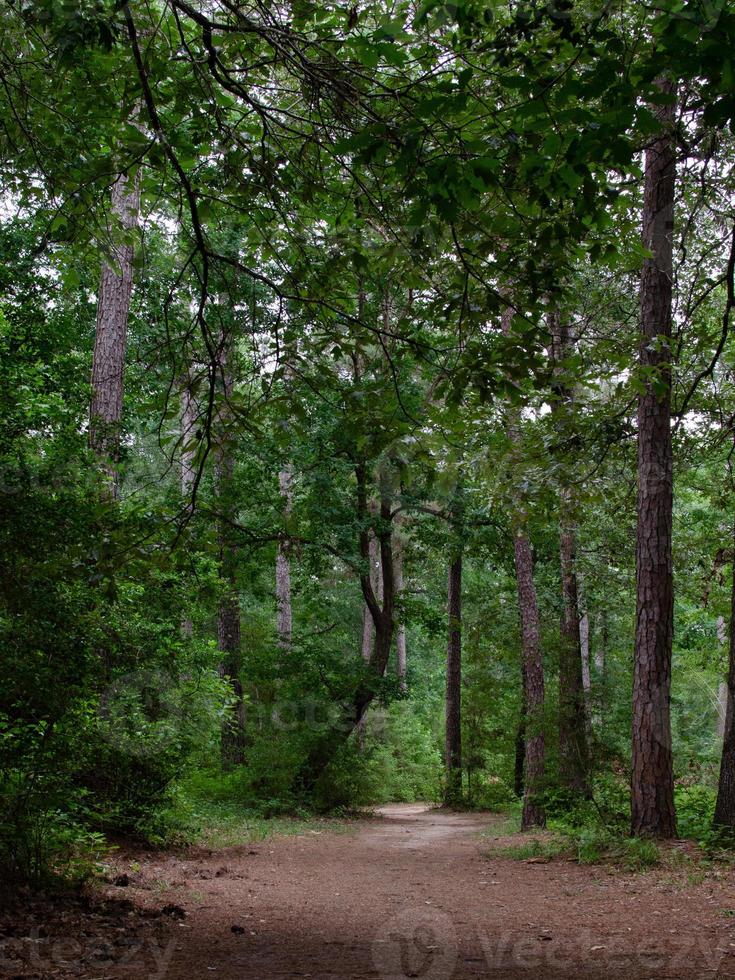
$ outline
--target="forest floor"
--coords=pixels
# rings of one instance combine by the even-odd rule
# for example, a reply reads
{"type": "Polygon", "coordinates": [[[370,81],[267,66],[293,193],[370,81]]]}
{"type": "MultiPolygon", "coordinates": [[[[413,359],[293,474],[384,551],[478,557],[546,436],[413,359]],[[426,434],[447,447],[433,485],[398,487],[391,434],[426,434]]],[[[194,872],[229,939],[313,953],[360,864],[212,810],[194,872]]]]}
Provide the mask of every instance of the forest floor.
{"type": "Polygon", "coordinates": [[[514,861],[501,848],[520,839],[493,839],[503,832],[503,818],[496,815],[453,813],[418,805],[392,805],[346,826],[217,850],[198,848],[175,852],[119,852],[108,881],[77,899],[26,899],[13,910],[0,915],[0,976],[100,980],[123,977],[179,980],[306,977],[444,980],[475,977],[522,978],[701,978],[735,976],[735,871],[724,869],[693,874],[690,870],[630,873],[603,866],[583,866],[563,859],[514,861]]]}

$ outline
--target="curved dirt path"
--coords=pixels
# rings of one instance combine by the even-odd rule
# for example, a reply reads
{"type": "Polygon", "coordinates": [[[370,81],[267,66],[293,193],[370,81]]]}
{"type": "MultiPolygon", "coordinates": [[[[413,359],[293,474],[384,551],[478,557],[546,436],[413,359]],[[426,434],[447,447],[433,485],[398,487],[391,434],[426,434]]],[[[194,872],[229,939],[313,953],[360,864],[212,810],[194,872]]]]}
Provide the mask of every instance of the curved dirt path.
{"type": "Polygon", "coordinates": [[[107,897],[132,901],[137,909],[157,910],[156,929],[139,931],[136,949],[122,927],[119,942],[129,944],[126,963],[114,957],[95,968],[79,959],[76,970],[49,972],[48,976],[115,977],[152,977],[179,980],[298,977],[387,980],[415,977],[437,980],[482,977],[515,978],[701,978],[735,976],[735,895],[732,872],[691,883],[685,873],[632,875],[565,862],[519,862],[490,854],[493,827],[500,827],[500,818],[485,814],[455,814],[415,804],[383,807],[374,818],[348,824],[345,832],[314,832],[216,852],[199,851],[184,855],[140,855],[141,866],[124,888],[109,887],[107,897]]]}

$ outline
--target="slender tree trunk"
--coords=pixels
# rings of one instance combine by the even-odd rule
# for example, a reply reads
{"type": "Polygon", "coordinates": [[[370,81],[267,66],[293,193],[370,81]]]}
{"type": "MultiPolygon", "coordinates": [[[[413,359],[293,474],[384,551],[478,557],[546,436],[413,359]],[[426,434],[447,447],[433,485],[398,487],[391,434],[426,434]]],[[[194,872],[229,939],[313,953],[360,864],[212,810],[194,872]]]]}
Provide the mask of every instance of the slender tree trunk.
{"type": "MultiPolygon", "coordinates": [[[[735,713],[734,708],[735,700],[735,549],[732,565],[731,610],[730,617],[729,662],[727,685],[726,711],[723,738],[723,744],[717,797],[714,815],[714,825],[729,828],[735,830],[735,713]]],[[[735,525],[733,543],[735,548],[735,525]]]]}
{"type": "Polygon", "coordinates": [[[593,700],[594,707],[592,721],[600,730],[603,726],[605,706],[606,672],[606,664],[608,640],[608,618],[606,610],[602,609],[599,614],[598,627],[598,635],[594,658],[595,664],[596,690],[593,700]]]}
{"type": "Polygon", "coordinates": [[[588,781],[589,755],[587,742],[586,719],[577,584],[575,569],[576,553],[576,528],[569,516],[571,510],[564,507],[564,498],[570,495],[565,493],[562,497],[562,512],[560,531],[560,554],[563,602],[559,675],[560,685],[559,711],[560,773],[562,786],[574,796],[588,798],[590,794],[588,781]]]}
{"type": "MultiPolygon", "coordinates": [[[[524,727],[525,747],[524,770],[524,790],[521,826],[523,830],[545,826],[546,819],[542,796],[545,789],[545,740],[543,724],[545,689],[540,634],[540,621],[537,597],[533,575],[533,558],[530,542],[525,529],[524,502],[520,494],[516,494],[514,505],[516,513],[514,532],[514,558],[521,628],[522,652],[522,665],[524,685],[524,727]]],[[[521,450],[521,436],[517,410],[511,410],[508,420],[508,434],[515,455],[521,450]]],[[[507,308],[502,317],[502,329],[505,336],[509,335],[513,314],[512,308],[507,308]]]]}
{"type": "MultiPolygon", "coordinates": [[[[220,676],[229,680],[233,695],[232,715],[223,725],[221,746],[223,767],[228,768],[244,762],[244,705],[242,684],[239,675],[241,663],[241,634],[240,607],[236,576],[236,548],[232,540],[230,522],[236,516],[232,498],[234,469],[234,461],[228,441],[224,440],[215,453],[215,478],[219,510],[222,516],[218,526],[220,576],[223,586],[223,592],[218,609],[218,647],[221,653],[220,676]]],[[[228,412],[227,405],[232,394],[233,383],[229,358],[229,340],[222,338],[218,366],[221,377],[225,406],[219,422],[224,423],[228,412]]]]}
{"type": "MultiPolygon", "coordinates": [[[[397,676],[399,689],[402,694],[407,694],[407,646],[406,637],[405,614],[401,610],[401,615],[396,628],[397,676]]],[[[394,574],[396,597],[399,601],[403,599],[404,585],[404,550],[403,543],[399,530],[394,537],[394,574]]],[[[396,523],[400,526],[400,521],[396,523]]]]}
{"type": "MultiPolygon", "coordinates": [[[[671,429],[671,338],[675,164],[673,129],[676,111],[673,104],[662,107],[658,112],[665,129],[646,152],[643,215],[643,244],[653,255],[644,262],[641,281],[641,337],[639,358],[645,389],[638,399],[638,517],[636,558],[637,580],[637,616],[634,664],[632,737],[632,796],[631,833],[667,839],[676,836],[670,715],[670,695],[673,628],[672,518],[673,472],[671,429]]],[[[663,92],[673,97],[676,88],[671,82],[660,83],[663,92]]]]}
{"type": "MultiPolygon", "coordinates": [[[[720,682],[718,689],[717,707],[718,707],[716,734],[718,738],[724,739],[726,724],[729,695],[729,689],[727,680],[720,682]]],[[[720,615],[717,622],[717,634],[718,642],[722,648],[727,644],[727,630],[724,617],[720,615]]]]}
{"type": "MultiPolygon", "coordinates": [[[[279,538],[277,547],[276,564],[277,631],[279,646],[285,650],[290,650],[292,641],[292,603],[291,580],[291,541],[286,531],[279,538]]],[[[279,472],[279,485],[283,506],[284,520],[288,522],[293,508],[293,468],[288,464],[279,472]]]]}
{"type": "MultiPolygon", "coordinates": [[[[181,496],[186,513],[190,517],[192,509],[191,497],[196,475],[194,462],[195,452],[191,444],[195,438],[197,419],[196,405],[191,388],[191,379],[188,371],[181,381],[180,403],[181,407],[181,427],[180,476],[181,496]]],[[[191,637],[193,633],[193,624],[189,615],[183,615],[181,623],[182,634],[187,637],[191,637]]]]}
{"type": "MultiPolygon", "coordinates": [[[[92,366],[89,443],[108,476],[111,496],[116,497],[119,491],[117,466],[120,456],[120,426],[122,418],[125,359],[128,319],[133,280],[133,245],[128,243],[114,245],[112,251],[114,266],[102,264],[97,311],[95,342],[92,366]]],[[[139,208],[139,181],[137,175],[132,179],[125,174],[120,174],[112,188],[111,199],[111,213],[127,234],[137,225],[139,208]]],[[[117,229],[113,229],[113,236],[118,234],[117,229]]]]}
{"type": "MultiPolygon", "coordinates": [[[[577,545],[576,502],[572,486],[564,479],[560,491],[559,521],[561,578],[563,605],[559,662],[559,726],[560,784],[573,797],[590,797],[588,781],[589,757],[587,739],[576,560],[577,545]]],[[[557,315],[550,318],[555,381],[552,408],[558,430],[563,433],[568,422],[573,402],[573,394],[563,375],[563,363],[573,345],[568,323],[557,315]]]]}
{"type": "Polygon", "coordinates": [[[589,614],[585,611],[580,614],[579,627],[582,670],[582,682],[585,700],[589,715],[589,708],[592,690],[591,673],[590,632],[590,627],[589,614]]]}
{"type": "Polygon", "coordinates": [[[461,697],[462,648],[461,631],[462,601],[462,553],[459,548],[451,559],[448,572],[448,630],[445,717],[445,764],[446,774],[445,805],[456,805],[462,801],[461,697]]]}
{"type": "Polygon", "coordinates": [[[543,729],[544,689],[544,680],[540,641],[540,624],[536,591],[533,576],[533,559],[529,538],[523,533],[517,531],[514,542],[514,553],[522,636],[522,646],[526,684],[525,783],[521,826],[523,830],[545,825],[546,820],[542,797],[545,786],[545,741],[543,729]]]}
{"type": "Polygon", "coordinates": [[[516,731],[515,744],[514,779],[514,793],[520,800],[524,793],[524,784],[525,754],[526,750],[525,737],[526,729],[525,716],[527,696],[525,673],[525,666],[522,662],[521,666],[522,684],[522,694],[520,712],[516,731]]]}

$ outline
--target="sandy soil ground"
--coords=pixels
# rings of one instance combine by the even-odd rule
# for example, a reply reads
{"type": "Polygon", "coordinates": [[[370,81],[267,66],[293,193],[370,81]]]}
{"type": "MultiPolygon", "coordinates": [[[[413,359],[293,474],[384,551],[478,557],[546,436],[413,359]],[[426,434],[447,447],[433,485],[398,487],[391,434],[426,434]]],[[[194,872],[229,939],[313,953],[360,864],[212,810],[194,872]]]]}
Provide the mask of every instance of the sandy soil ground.
{"type": "Polygon", "coordinates": [[[13,977],[152,978],[159,980],[198,980],[202,978],[371,978],[375,980],[474,978],[703,978],[735,976],[735,874],[730,871],[698,876],[660,871],[634,875],[599,867],[584,867],[563,860],[518,862],[492,853],[492,831],[500,819],[486,814],[454,814],[417,805],[384,806],[373,818],[348,825],[345,832],[322,831],[214,852],[200,849],[178,854],[127,854],[119,860],[119,878],[94,896],[66,902],[31,901],[0,918],[0,975],[13,977]]]}

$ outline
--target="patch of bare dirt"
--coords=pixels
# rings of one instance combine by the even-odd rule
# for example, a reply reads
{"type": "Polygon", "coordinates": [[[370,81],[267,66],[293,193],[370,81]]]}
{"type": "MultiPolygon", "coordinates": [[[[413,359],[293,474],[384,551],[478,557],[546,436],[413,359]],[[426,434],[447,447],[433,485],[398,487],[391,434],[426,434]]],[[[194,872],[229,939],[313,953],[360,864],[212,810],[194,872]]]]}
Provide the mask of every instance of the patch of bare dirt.
{"type": "MultiPolygon", "coordinates": [[[[39,950],[48,972],[11,972],[2,975],[93,978],[146,977],[175,980],[296,977],[448,980],[452,978],[632,978],[703,978],[735,976],[735,879],[731,871],[688,879],[684,873],[651,872],[640,876],[560,861],[524,864],[490,852],[490,840],[480,835],[500,822],[488,814],[451,813],[418,805],[395,805],[351,826],[347,833],[323,831],[215,852],[196,850],[186,854],[140,854],[131,871],[128,855],[116,874],[128,876],[101,889],[97,902],[125,901],[125,911],[100,924],[96,902],[71,912],[64,929],[82,948],[75,961],[53,956],[59,930],[52,926],[39,950]],[[114,948],[110,956],[88,960],[91,946],[104,931],[127,941],[125,963],[114,948]]],[[[6,928],[21,929],[17,921],[0,920],[6,928]]]]}

